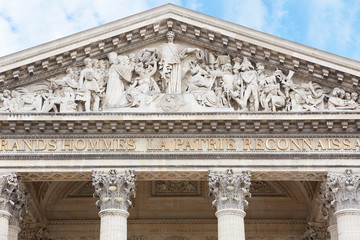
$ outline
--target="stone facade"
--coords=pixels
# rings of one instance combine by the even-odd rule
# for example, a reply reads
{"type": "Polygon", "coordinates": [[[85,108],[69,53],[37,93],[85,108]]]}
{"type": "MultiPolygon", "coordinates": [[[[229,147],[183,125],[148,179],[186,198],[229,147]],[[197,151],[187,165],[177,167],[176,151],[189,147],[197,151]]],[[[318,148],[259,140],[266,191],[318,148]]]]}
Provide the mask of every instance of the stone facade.
{"type": "Polygon", "coordinates": [[[299,239],[359,239],[359,163],[360,137],[358,80],[360,76],[359,62],[313,49],[172,5],[161,7],[21,52],[0,58],[0,175],[0,239],[50,239],[54,240],[87,239],[174,240],[299,239]]]}

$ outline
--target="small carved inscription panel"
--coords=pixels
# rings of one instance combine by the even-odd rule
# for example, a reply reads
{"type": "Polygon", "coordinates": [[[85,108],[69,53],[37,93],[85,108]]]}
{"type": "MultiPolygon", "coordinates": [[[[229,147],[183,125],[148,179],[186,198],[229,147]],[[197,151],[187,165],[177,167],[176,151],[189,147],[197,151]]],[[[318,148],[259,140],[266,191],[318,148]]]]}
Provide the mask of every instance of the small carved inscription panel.
{"type": "Polygon", "coordinates": [[[201,192],[201,182],[197,181],[156,181],[151,183],[152,191],[152,196],[200,196],[201,192]]]}

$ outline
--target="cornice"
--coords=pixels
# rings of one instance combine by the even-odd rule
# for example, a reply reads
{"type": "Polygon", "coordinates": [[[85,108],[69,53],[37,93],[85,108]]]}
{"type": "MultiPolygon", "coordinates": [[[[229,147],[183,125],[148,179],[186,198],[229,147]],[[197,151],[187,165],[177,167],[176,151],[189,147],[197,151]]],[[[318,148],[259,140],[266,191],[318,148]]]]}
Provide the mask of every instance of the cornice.
{"type": "Polygon", "coordinates": [[[51,136],[67,138],[75,136],[88,137],[109,137],[121,134],[121,136],[138,136],[159,137],[163,135],[188,137],[193,135],[206,134],[224,136],[254,134],[260,136],[275,136],[279,134],[286,136],[293,136],[297,135],[308,136],[320,135],[325,136],[339,136],[356,137],[360,130],[360,112],[290,112],[286,113],[252,112],[235,112],[161,113],[117,112],[100,112],[96,113],[13,113],[0,113],[0,131],[2,135],[0,138],[21,136],[25,138],[51,136]]]}

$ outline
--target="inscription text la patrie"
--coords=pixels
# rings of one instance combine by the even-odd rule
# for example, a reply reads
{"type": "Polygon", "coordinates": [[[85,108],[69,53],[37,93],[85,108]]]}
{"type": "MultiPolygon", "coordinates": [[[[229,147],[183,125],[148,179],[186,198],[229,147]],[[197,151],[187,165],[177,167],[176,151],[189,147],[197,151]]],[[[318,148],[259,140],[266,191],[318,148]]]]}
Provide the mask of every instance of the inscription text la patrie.
{"type": "Polygon", "coordinates": [[[58,152],[107,152],[111,151],[142,152],[185,152],[234,151],[242,152],[257,151],[356,151],[360,151],[360,138],[76,138],[72,139],[0,139],[0,152],[58,152]]]}

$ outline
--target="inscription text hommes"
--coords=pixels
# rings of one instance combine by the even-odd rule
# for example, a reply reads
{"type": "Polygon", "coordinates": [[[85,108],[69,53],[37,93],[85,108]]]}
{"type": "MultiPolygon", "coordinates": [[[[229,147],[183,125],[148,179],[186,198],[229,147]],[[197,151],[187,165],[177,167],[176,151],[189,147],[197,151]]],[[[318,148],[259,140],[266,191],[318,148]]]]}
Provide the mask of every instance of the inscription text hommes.
{"type": "Polygon", "coordinates": [[[76,139],[0,139],[0,152],[94,152],[124,151],[131,152],[168,152],[172,151],[177,152],[193,152],[198,151],[202,152],[217,151],[236,151],[240,152],[259,151],[351,151],[360,151],[360,138],[80,138],[76,139]]]}

